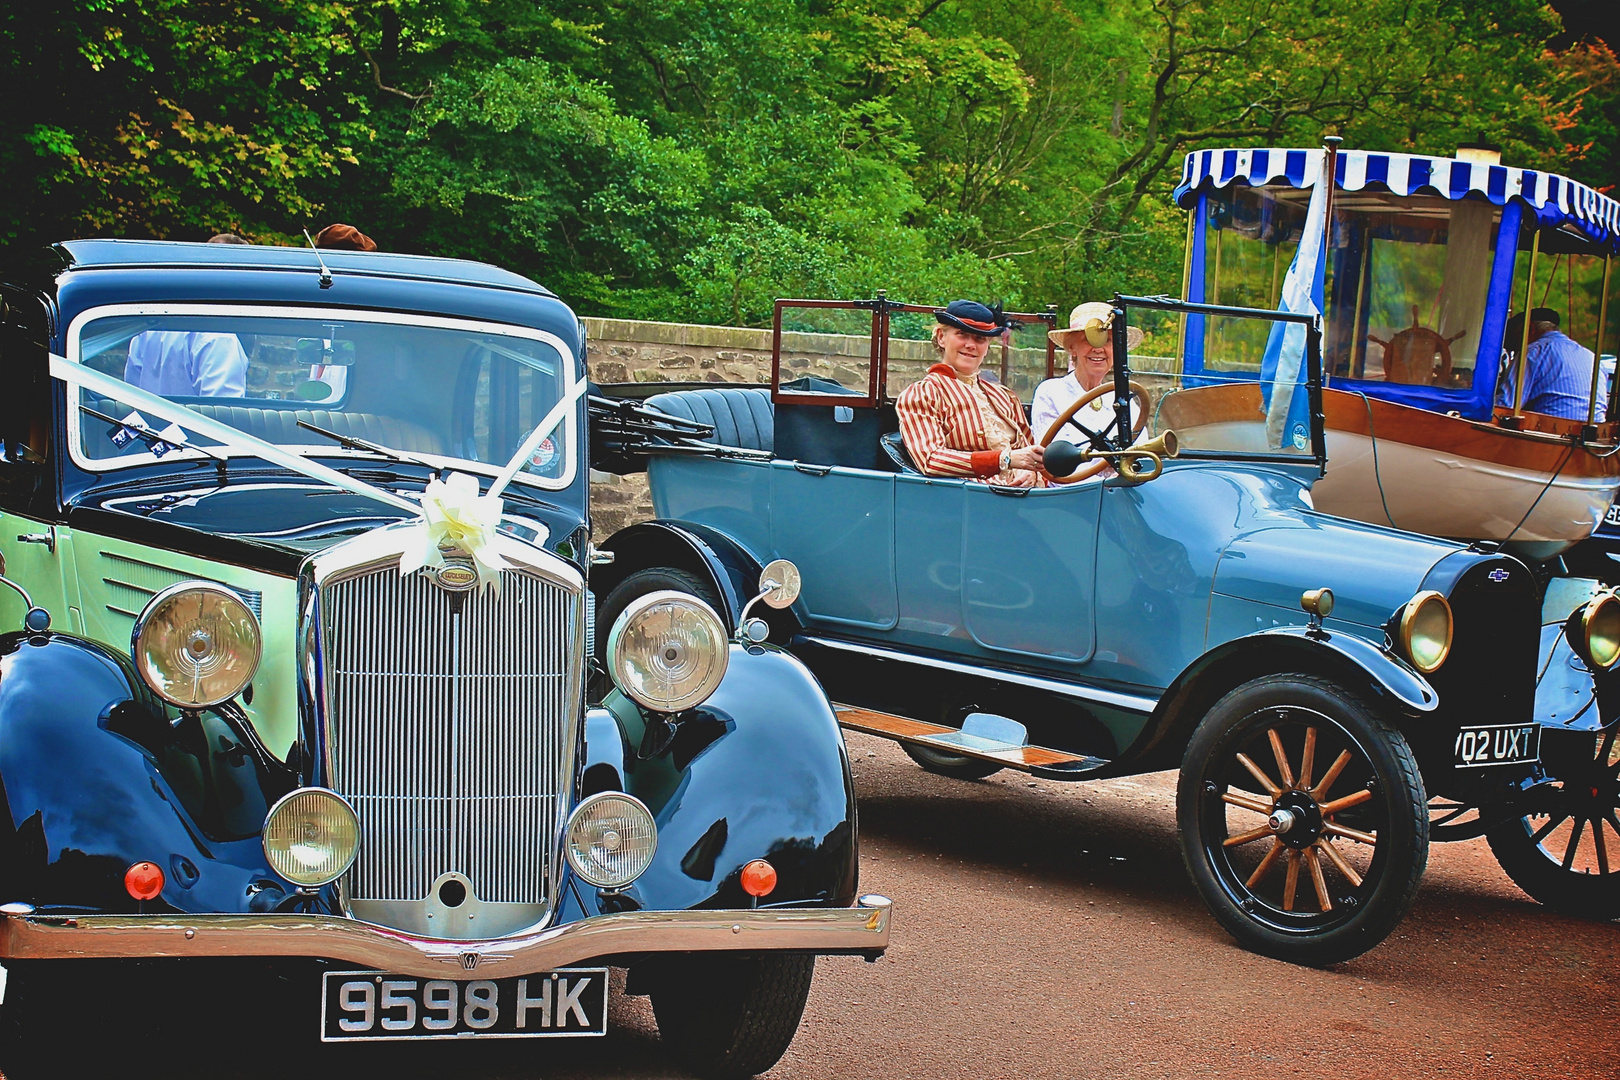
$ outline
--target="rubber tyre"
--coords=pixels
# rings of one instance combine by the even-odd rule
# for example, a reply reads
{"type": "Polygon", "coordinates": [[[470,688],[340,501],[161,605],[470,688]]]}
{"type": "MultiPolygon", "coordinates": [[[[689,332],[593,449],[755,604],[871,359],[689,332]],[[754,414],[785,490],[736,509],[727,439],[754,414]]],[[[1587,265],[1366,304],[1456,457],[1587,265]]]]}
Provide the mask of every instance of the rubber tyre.
{"type": "MultiPolygon", "coordinates": [[[[1427,799],[1417,762],[1403,735],[1353,692],[1329,680],[1305,674],[1281,674],[1246,682],[1220,699],[1201,722],[1186,750],[1178,782],[1178,824],[1184,863],[1214,917],[1246,948],[1269,957],[1309,966],[1329,965],[1356,957],[1382,942],[1405,915],[1421,881],[1428,853],[1427,799]],[[1328,803],[1346,794],[1372,793],[1362,804],[1328,817],[1338,826],[1350,826],[1377,839],[1356,883],[1339,872],[1319,848],[1280,847],[1278,860],[1266,871],[1252,853],[1268,847],[1269,834],[1229,848],[1227,793],[1253,792],[1259,785],[1236,758],[1241,751],[1277,780],[1281,793],[1261,800],[1304,798],[1283,785],[1267,733],[1275,728],[1295,771],[1303,771],[1306,730],[1317,729],[1311,783],[1318,784],[1343,751],[1352,757],[1324,797],[1328,803]],[[1294,902],[1318,911],[1289,910],[1286,888],[1287,866],[1297,858],[1300,865],[1294,902]],[[1322,913],[1307,857],[1322,866],[1331,910],[1322,913]],[[1254,864],[1240,864],[1246,847],[1254,864]]],[[[1238,823],[1243,835],[1266,822],[1263,814],[1238,823]]],[[[1358,860],[1368,853],[1359,845],[1333,851],[1355,853],[1358,860]]],[[[1305,826],[1291,836],[1297,843],[1314,834],[1305,826]]]]}
{"type": "Polygon", "coordinates": [[[1487,841],[1502,870],[1527,894],[1549,908],[1575,917],[1605,921],[1620,918],[1620,844],[1614,843],[1620,836],[1620,785],[1617,781],[1620,763],[1611,763],[1614,735],[1596,739],[1598,751],[1590,760],[1570,762],[1558,779],[1561,785],[1550,815],[1516,818],[1486,832],[1487,841]],[[1549,850],[1534,834],[1554,820],[1574,817],[1583,831],[1576,839],[1583,867],[1565,869],[1561,860],[1571,854],[1562,831],[1549,850]],[[1600,824],[1605,840],[1606,873],[1601,862],[1591,869],[1592,818],[1602,817],[1600,824]]]}
{"type": "Polygon", "coordinates": [[[692,572],[670,567],[655,567],[633,572],[611,590],[597,609],[596,642],[597,661],[607,670],[606,655],[609,634],[616,620],[633,601],[652,592],[671,590],[693,595],[707,603],[726,622],[725,608],[711,584],[692,572]]]}
{"type": "Polygon", "coordinates": [[[660,1035],[680,1066],[700,1076],[716,1078],[750,1077],[770,1069],[782,1057],[797,1031],[813,980],[815,956],[798,954],[720,954],[697,954],[669,965],[650,991],[651,1000],[660,1035]]]}
{"type": "Polygon", "coordinates": [[[925,770],[939,775],[962,780],[973,780],[982,779],[1000,771],[1003,767],[992,762],[966,756],[951,754],[908,742],[901,742],[900,746],[908,756],[925,770]]]}

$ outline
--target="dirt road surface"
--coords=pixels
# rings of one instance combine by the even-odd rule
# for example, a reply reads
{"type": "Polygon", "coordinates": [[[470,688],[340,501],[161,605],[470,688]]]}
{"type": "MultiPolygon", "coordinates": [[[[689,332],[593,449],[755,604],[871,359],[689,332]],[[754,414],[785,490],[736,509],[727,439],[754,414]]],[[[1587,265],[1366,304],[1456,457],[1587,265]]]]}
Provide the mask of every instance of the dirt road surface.
{"type": "MultiPolygon", "coordinates": [[[[773,1080],[824,1078],[1183,1078],[1463,1078],[1620,1077],[1620,925],[1587,923],[1554,915],[1524,897],[1499,870],[1482,840],[1436,846],[1413,911],[1386,943],[1359,959],[1321,971],[1256,957],[1238,948],[1206,912],[1182,870],[1174,823],[1174,773],[1072,786],[1007,772],[974,783],[926,775],[886,741],[850,737],[859,790],[863,889],[889,894],[898,906],[892,949],[874,965],[855,958],[822,958],[805,1020],[773,1080]]],[[[327,1076],[479,1080],[671,1077],[646,999],[615,996],[607,1039],[316,1047],[305,1037],[316,1021],[316,1003],[222,984],[200,987],[203,998],[120,1024],[97,1020],[109,1003],[140,996],[142,987],[90,987],[73,1008],[86,1038],[66,1041],[34,1068],[0,1059],[8,1077],[79,1075],[116,1052],[121,1077],[282,1077],[312,1067],[327,1076]]]]}

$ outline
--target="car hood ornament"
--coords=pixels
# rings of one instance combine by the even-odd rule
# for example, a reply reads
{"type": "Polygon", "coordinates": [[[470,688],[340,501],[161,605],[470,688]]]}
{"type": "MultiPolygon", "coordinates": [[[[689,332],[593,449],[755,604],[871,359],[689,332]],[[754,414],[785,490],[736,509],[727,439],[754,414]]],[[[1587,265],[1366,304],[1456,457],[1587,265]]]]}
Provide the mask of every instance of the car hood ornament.
{"type": "Polygon", "coordinates": [[[492,588],[498,596],[501,571],[509,564],[493,549],[503,503],[497,495],[481,495],[477,479],[466,473],[454,472],[445,480],[434,479],[427,484],[422,497],[422,520],[414,527],[419,535],[401,554],[399,569],[402,577],[427,567],[441,586],[456,591],[473,587],[492,588]]]}

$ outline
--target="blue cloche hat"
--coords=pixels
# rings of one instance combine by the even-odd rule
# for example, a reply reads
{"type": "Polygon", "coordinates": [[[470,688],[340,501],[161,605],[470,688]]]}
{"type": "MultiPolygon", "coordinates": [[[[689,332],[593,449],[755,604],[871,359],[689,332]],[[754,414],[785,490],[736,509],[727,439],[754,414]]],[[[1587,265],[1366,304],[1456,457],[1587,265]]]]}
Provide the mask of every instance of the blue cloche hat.
{"type": "Polygon", "coordinates": [[[1015,329],[1020,325],[1006,317],[999,303],[991,307],[970,300],[960,299],[952,302],[944,308],[935,310],[936,319],[941,324],[953,327],[978,336],[995,337],[1010,329],[1015,329]]]}

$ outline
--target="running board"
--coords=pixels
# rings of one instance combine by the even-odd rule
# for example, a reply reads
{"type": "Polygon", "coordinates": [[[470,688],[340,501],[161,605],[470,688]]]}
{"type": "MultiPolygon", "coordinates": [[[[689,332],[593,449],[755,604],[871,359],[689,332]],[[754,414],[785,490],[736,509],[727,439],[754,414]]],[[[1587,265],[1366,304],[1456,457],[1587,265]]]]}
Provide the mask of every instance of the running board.
{"type": "MultiPolygon", "coordinates": [[[[840,726],[845,729],[981,760],[989,761],[1043,778],[1061,780],[1085,780],[1110,764],[1109,760],[975,734],[882,712],[835,703],[834,708],[840,726]]],[[[1006,721],[1013,729],[1021,726],[1006,721]]]]}

